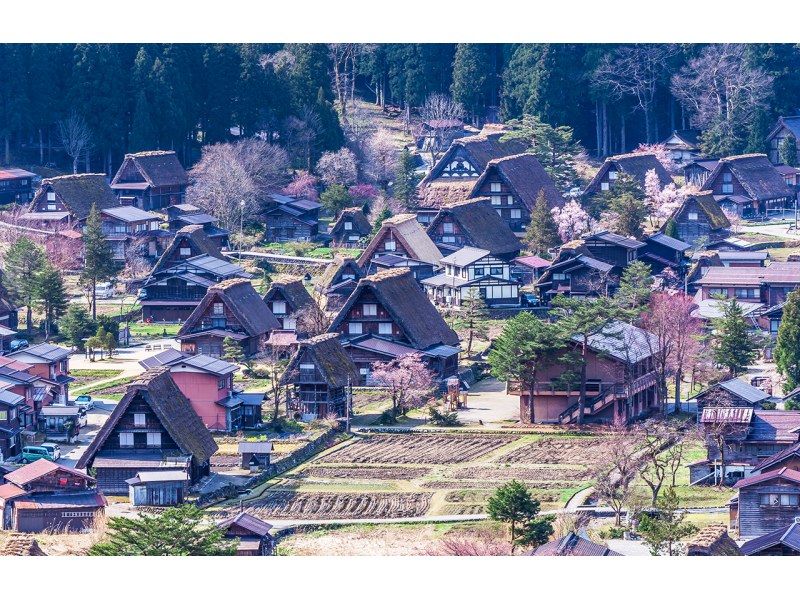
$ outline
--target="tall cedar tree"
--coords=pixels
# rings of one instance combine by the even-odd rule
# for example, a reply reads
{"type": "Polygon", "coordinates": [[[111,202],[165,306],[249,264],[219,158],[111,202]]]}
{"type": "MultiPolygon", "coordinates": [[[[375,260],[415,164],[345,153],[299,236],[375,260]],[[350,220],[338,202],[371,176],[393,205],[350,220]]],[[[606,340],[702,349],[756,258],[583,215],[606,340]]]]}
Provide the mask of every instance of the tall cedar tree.
{"type": "Polygon", "coordinates": [[[352,204],[352,198],[345,186],[337,183],[331,185],[324,191],[320,194],[320,202],[327,211],[336,216],[345,208],[352,204]]]}
{"type": "Polygon", "coordinates": [[[394,198],[402,202],[407,209],[414,209],[417,203],[416,192],[416,188],[419,178],[415,171],[413,158],[407,148],[404,148],[398,163],[392,191],[394,198]]]}
{"type": "Polygon", "coordinates": [[[643,234],[643,224],[648,213],[647,208],[643,201],[631,193],[626,192],[618,195],[616,194],[612,197],[609,207],[610,211],[615,214],[616,218],[614,222],[614,232],[627,237],[640,238],[643,234]]]}
{"type": "Polygon", "coordinates": [[[714,321],[713,338],[713,355],[715,363],[728,369],[731,376],[737,376],[746,371],[747,367],[754,362],[757,355],[757,346],[750,334],[740,305],[736,299],[732,299],[722,302],[722,316],[714,321]]]}
{"type": "Polygon", "coordinates": [[[487,44],[458,44],[456,50],[452,68],[453,80],[451,87],[451,92],[454,100],[462,105],[469,111],[473,118],[473,122],[477,123],[486,104],[489,80],[492,68],[489,58],[487,44]]]}
{"type": "Polygon", "coordinates": [[[623,271],[621,276],[618,290],[614,298],[623,308],[630,309],[637,311],[644,307],[649,302],[652,292],[652,285],[653,281],[651,269],[649,265],[639,260],[635,260],[628,265],[623,271]]]}
{"type": "Polygon", "coordinates": [[[797,166],[798,162],[797,140],[794,135],[789,135],[782,140],[781,140],[779,148],[779,158],[782,163],[788,166],[797,166]]]}
{"type": "Polygon", "coordinates": [[[483,340],[487,339],[488,324],[487,307],[478,290],[474,288],[470,288],[465,297],[462,298],[460,309],[455,315],[453,324],[453,328],[458,331],[466,331],[467,339],[466,355],[469,359],[472,353],[472,346],[475,339],[483,340]]]}
{"type": "Polygon", "coordinates": [[[488,501],[487,506],[487,512],[490,518],[496,521],[501,521],[510,524],[512,551],[517,545],[528,542],[539,544],[553,532],[548,520],[536,519],[541,507],[539,501],[532,497],[530,492],[524,484],[516,480],[512,480],[498,488],[488,501]]]}
{"type": "MultiPolygon", "coordinates": [[[[501,335],[494,342],[488,358],[493,375],[501,380],[519,382],[523,390],[527,390],[529,397],[533,396],[536,383],[542,369],[557,361],[559,352],[566,344],[561,325],[548,323],[527,312],[523,312],[507,322],[501,335]]],[[[530,398],[527,415],[520,414],[522,420],[527,418],[532,424],[535,420],[534,401],[530,398]]]]}
{"type": "Polygon", "coordinates": [[[85,343],[84,339],[92,335],[95,327],[86,308],[78,304],[72,303],[67,307],[65,314],[59,319],[58,324],[60,333],[68,342],[71,347],[75,347],[81,350],[84,348],[85,343]]]}
{"type": "Polygon", "coordinates": [[[229,337],[226,337],[223,342],[223,359],[231,362],[238,363],[243,362],[245,358],[241,344],[237,341],[229,337]]]}
{"type": "Polygon", "coordinates": [[[788,293],[783,309],[783,315],[779,327],[774,355],[777,371],[786,378],[782,388],[786,392],[790,392],[800,385],[800,289],[788,293]]]}
{"type": "Polygon", "coordinates": [[[98,282],[111,278],[117,270],[114,264],[112,250],[102,230],[100,212],[93,203],[83,232],[84,250],[84,268],[80,277],[81,284],[90,285],[92,301],[92,319],[96,321],[96,286],[98,282]]]}
{"type": "Polygon", "coordinates": [[[37,288],[38,274],[44,267],[46,263],[44,250],[25,237],[20,237],[15,243],[10,246],[5,255],[5,273],[11,295],[26,307],[26,328],[29,335],[32,330],[32,306],[37,297],[37,288]]]}
{"type": "Polygon", "coordinates": [[[51,263],[46,263],[42,269],[37,273],[35,283],[36,299],[42,302],[44,314],[44,324],[45,340],[49,339],[54,322],[65,313],[68,304],[63,277],[58,269],[54,268],[51,263]]]}
{"type": "Polygon", "coordinates": [[[605,297],[599,297],[593,301],[587,301],[577,298],[558,295],[553,299],[552,304],[561,313],[562,317],[557,324],[566,335],[579,338],[579,350],[576,354],[580,368],[580,390],[578,404],[578,425],[583,424],[587,393],[587,368],[589,347],[588,342],[590,337],[599,332],[614,320],[621,319],[630,320],[630,311],[622,308],[613,300],[605,297]]]}
{"type": "Polygon", "coordinates": [[[111,519],[108,525],[110,531],[107,539],[93,546],[88,553],[93,556],[226,556],[235,554],[236,542],[226,538],[223,530],[207,521],[202,511],[192,505],[185,505],[180,507],[169,508],[157,515],[142,513],[136,518],[119,517],[111,519]]]}
{"type": "Polygon", "coordinates": [[[558,233],[558,228],[550,208],[547,203],[543,189],[538,195],[533,209],[531,212],[531,221],[526,231],[525,242],[529,251],[541,257],[548,257],[548,249],[559,246],[562,243],[558,233]]]}

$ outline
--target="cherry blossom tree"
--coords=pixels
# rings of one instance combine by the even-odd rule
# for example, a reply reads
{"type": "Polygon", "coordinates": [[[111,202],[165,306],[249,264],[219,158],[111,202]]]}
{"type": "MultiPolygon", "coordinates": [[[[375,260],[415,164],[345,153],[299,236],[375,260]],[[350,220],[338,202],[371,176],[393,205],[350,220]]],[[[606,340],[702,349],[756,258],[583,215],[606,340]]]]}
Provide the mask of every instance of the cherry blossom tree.
{"type": "Polygon", "coordinates": [[[365,149],[366,167],[367,174],[380,185],[385,187],[394,176],[397,166],[397,162],[400,151],[397,143],[388,129],[380,126],[367,140],[365,149]]]}
{"type": "Polygon", "coordinates": [[[82,240],[78,238],[69,237],[59,234],[45,237],[44,243],[46,254],[49,262],[56,268],[61,271],[70,270],[77,270],[81,268],[83,260],[83,244],[82,240]]]}
{"type": "Polygon", "coordinates": [[[366,203],[374,200],[380,195],[379,191],[375,186],[368,184],[359,184],[351,186],[348,190],[348,192],[355,202],[361,202],[366,203]]]}
{"type": "Polygon", "coordinates": [[[410,409],[424,405],[431,397],[435,389],[435,379],[433,373],[425,364],[420,353],[407,353],[388,362],[375,362],[372,366],[372,379],[375,384],[386,387],[388,391],[388,397],[392,402],[392,413],[395,417],[405,413],[410,409]]]}
{"type": "Polygon", "coordinates": [[[568,202],[561,208],[556,207],[551,210],[552,214],[557,226],[559,235],[564,242],[571,241],[590,229],[591,225],[591,220],[589,216],[577,201],[573,199],[568,202]]]}
{"type": "Polygon", "coordinates": [[[674,160],[671,157],[666,147],[662,142],[657,144],[641,144],[631,153],[642,154],[654,154],[659,161],[669,173],[674,173],[678,171],[678,167],[674,160]]]}
{"type": "Polygon", "coordinates": [[[317,189],[318,178],[307,171],[302,170],[295,173],[292,181],[287,185],[281,189],[281,193],[287,196],[308,199],[314,201],[319,199],[319,193],[317,189]]]}
{"type": "Polygon", "coordinates": [[[730,224],[730,230],[735,233],[738,233],[742,224],[742,218],[737,212],[725,209],[723,211],[728,220],[730,224]]]}
{"type": "Polygon", "coordinates": [[[335,152],[324,152],[316,164],[316,170],[325,184],[329,186],[335,184],[339,184],[346,187],[354,184],[357,179],[357,161],[355,156],[352,151],[346,148],[343,148],[335,152]]]}

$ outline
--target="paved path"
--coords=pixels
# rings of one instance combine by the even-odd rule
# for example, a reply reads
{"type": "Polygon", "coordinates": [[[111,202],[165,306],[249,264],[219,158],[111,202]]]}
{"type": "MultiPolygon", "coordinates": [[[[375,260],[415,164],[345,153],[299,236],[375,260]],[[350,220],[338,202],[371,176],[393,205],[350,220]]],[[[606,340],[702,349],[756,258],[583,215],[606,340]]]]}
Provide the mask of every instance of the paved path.
{"type": "Polygon", "coordinates": [[[482,423],[488,427],[498,427],[502,423],[506,423],[519,420],[519,398],[505,393],[505,383],[493,378],[486,378],[471,386],[467,398],[467,409],[459,409],[458,414],[459,420],[465,423],[482,423]]]}

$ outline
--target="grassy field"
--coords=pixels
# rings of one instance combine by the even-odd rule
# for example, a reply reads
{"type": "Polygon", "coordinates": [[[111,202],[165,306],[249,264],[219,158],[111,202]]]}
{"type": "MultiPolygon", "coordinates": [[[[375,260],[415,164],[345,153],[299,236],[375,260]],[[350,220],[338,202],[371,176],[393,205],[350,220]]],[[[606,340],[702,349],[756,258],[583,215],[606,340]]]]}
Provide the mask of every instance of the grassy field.
{"type": "Polygon", "coordinates": [[[131,334],[134,338],[155,339],[175,336],[180,328],[180,324],[158,324],[154,323],[150,324],[141,322],[131,322],[130,329],[131,334]]]}

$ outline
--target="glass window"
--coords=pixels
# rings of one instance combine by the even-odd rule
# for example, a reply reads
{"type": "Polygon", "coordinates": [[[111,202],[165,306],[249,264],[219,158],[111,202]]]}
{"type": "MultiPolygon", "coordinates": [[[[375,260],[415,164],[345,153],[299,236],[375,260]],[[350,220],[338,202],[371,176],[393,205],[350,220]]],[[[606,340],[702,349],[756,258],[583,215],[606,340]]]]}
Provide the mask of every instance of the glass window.
{"type": "Polygon", "coordinates": [[[224,315],[224,307],[223,303],[219,302],[215,302],[213,305],[213,315],[218,316],[224,315]]]}
{"type": "Polygon", "coordinates": [[[344,222],[344,230],[348,231],[352,230],[353,226],[352,227],[352,222],[346,221],[348,222],[344,222]]]}
{"type": "Polygon", "coordinates": [[[181,247],[178,253],[182,256],[190,256],[191,254],[191,248],[187,247],[181,247]]]}
{"type": "Polygon", "coordinates": [[[139,427],[144,427],[146,424],[146,415],[143,413],[134,413],[134,426],[139,427]]]}
{"type": "Polygon", "coordinates": [[[483,276],[484,274],[484,268],[482,267],[475,267],[474,270],[474,275],[477,277],[483,276]]]}
{"type": "Polygon", "coordinates": [[[379,334],[384,335],[391,335],[392,333],[392,323],[379,323],[379,334]]]}
{"type": "Polygon", "coordinates": [[[364,303],[362,309],[364,316],[377,316],[377,304],[364,303]]]}
{"type": "Polygon", "coordinates": [[[134,434],[132,433],[124,432],[119,434],[119,441],[120,447],[132,447],[134,444],[134,434]]]}
{"type": "Polygon", "coordinates": [[[395,251],[396,249],[396,244],[394,240],[387,240],[384,245],[385,250],[388,251],[395,251]]]}
{"type": "Polygon", "coordinates": [[[147,447],[161,447],[161,432],[148,432],[147,435],[147,447]]]}
{"type": "Polygon", "coordinates": [[[283,319],[283,330],[296,330],[297,319],[292,317],[287,317],[283,319]]]}
{"type": "Polygon", "coordinates": [[[617,171],[611,170],[608,173],[608,179],[611,180],[616,180],[618,176],[618,175],[617,171]]]}
{"type": "Polygon", "coordinates": [[[521,210],[517,209],[513,209],[510,211],[510,215],[511,219],[521,219],[521,210]]]}
{"type": "Polygon", "coordinates": [[[733,192],[732,173],[723,173],[723,177],[722,192],[724,194],[732,194],[733,192]]]}
{"type": "Polygon", "coordinates": [[[490,274],[493,275],[501,275],[503,274],[503,270],[502,266],[494,266],[490,267],[490,274]]]}
{"type": "Polygon", "coordinates": [[[352,335],[353,334],[362,334],[362,329],[363,331],[362,324],[359,322],[350,322],[348,325],[348,333],[352,335]]]}
{"type": "Polygon", "coordinates": [[[2,410],[1,412],[0,410],[0,421],[7,421],[8,419],[8,413],[6,410],[2,410]]]}
{"type": "Polygon", "coordinates": [[[689,212],[688,215],[688,220],[691,221],[697,221],[698,219],[698,214],[695,212],[689,212]]]}
{"type": "Polygon", "coordinates": [[[602,192],[603,191],[608,191],[609,189],[609,183],[607,182],[601,182],[600,187],[602,192]]]}
{"type": "Polygon", "coordinates": [[[501,183],[499,182],[494,182],[490,184],[490,191],[495,193],[499,193],[501,190],[501,183]]]}
{"type": "Polygon", "coordinates": [[[273,314],[286,314],[286,302],[279,300],[272,302],[273,308],[273,314]]]}
{"type": "Polygon", "coordinates": [[[455,243],[456,240],[454,236],[443,236],[442,238],[442,242],[445,243],[455,243]]]}
{"type": "Polygon", "coordinates": [[[502,198],[499,196],[493,196],[491,199],[491,205],[501,205],[502,201],[502,198]]]}
{"type": "Polygon", "coordinates": [[[508,205],[512,205],[514,202],[513,196],[509,195],[507,197],[507,203],[508,205]]]}
{"type": "Polygon", "coordinates": [[[454,231],[454,226],[452,222],[444,222],[443,225],[443,233],[453,233],[454,231]]]}

